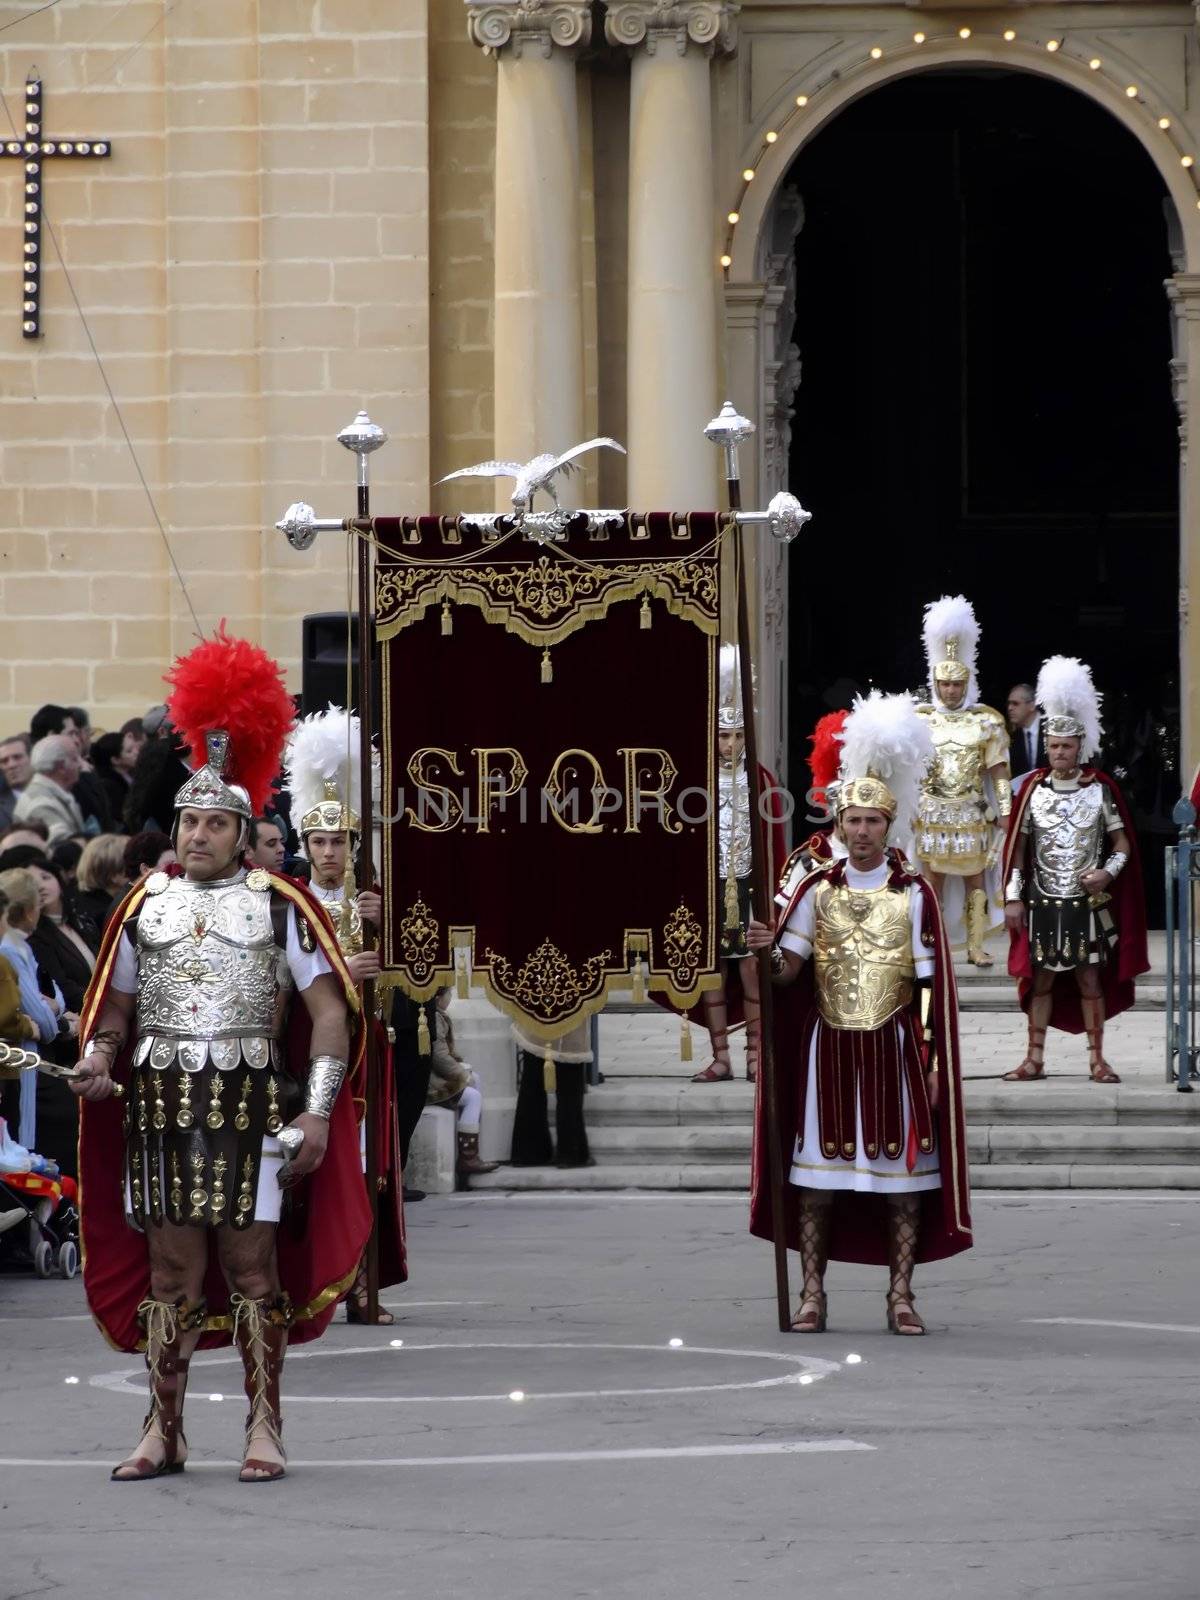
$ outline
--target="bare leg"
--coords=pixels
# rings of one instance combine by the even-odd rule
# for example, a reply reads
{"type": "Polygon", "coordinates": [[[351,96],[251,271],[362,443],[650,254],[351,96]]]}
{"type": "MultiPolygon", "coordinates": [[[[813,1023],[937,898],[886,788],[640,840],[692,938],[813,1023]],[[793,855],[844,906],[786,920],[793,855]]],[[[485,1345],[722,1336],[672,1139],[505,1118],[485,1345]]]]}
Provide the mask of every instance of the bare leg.
{"type": "Polygon", "coordinates": [[[1004,1075],[1004,1081],[1027,1081],[1044,1078],[1044,1045],[1052,1007],[1051,995],[1055,974],[1038,970],[1034,975],[1033,990],[1028,1013],[1028,1044],[1026,1056],[1015,1070],[1004,1075]]]}
{"type": "Polygon", "coordinates": [[[150,1297],[138,1309],[147,1342],[146,1358],[150,1377],[151,1405],[137,1449],[112,1472],[115,1481],[134,1481],[155,1475],[172,1463],[177,1471],[187,1459],[187,1445],[180,1428],[189,1362],[199,1340],[203,1317],[202,1292],[208,1257],[208,1230],[166,1223],[150,1226],[146,1231],[151,1273],[150,1297]]]}
{"type": "Polygon", "coordinates": [[[739,963],[738,971],[742,987],[746,1030],[747,1076],[748,1081],[756,1081],[761,1048],[761,1015],[758,960],[751,955],[739,963]]]}
{"type": "Polygon", "coordinates": [[[799,1223],[801,1264],[803,1276],[802,1296],[792,1323],[793,1330],[802,1333],[824,1332],[826,1324],[826,1298],[823,1285],[827,1262],[833,1196],[831,1192],[805,1188],[801,1190],[799,1223]]]}
{"type": "Polygon", "coordinates": [[[920,1223],[920,1197],[915,1194],[890,1197],[888,1207],[889,1259],[891,1279],[888,1295],[888,1325],[891,1332],[904,1336],[919,1336],[925,1333],[925,1327],[913,1305],[912,1276],[915,1265],[920,1223]]]}
{"type": "Polygon", "coordinates": [[[1081,1006],[1088,1042],[1089,1072],[1093,1082],[1115,1083],[1121,1080],[1105,1060],[1103,1053],[1103,1037],[1105,1018],[1105,1002],[1098,968],[1090,965],[1076,967],[1076,978],[1081,997],[1081,1006]]]}
{"type": "Polygon", "coordinates": [[[709,1032],[713,1058],[707,1067],[693,1076],[693,1082],[711,1082],[732,1078],[732,1070],[729,1052],[727,1026],[727,1005],[724,975],[720,989],[703,991],[703,1003],[706,1026],[709,1032]]]}
{"type": "Polygon", "coordinates": [[[285,1460],[282,1444],[279,1381],[292,1308],[280,1291],[273,1224],[256,1222],[244,1230],[223,1227],[218,1233],[218,1254],[230,1291],[234,1317],[234,1337],[243,1359],[250,1410],[247,1418],[245,1458],[241,1482],[268,1481],[282,1476],[285,1460]]]}

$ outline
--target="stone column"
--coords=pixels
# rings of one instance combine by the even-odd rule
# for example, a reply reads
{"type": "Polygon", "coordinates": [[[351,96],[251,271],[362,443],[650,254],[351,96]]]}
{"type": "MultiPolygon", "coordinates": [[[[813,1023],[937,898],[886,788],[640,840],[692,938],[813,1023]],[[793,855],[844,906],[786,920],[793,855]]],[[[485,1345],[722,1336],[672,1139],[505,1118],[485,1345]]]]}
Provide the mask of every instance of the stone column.
{"type": "Polygon", "coordinates": [[[1200,415],[1200,274],[1180,273],[1167,281],[1166,288],[1175,316],[1172,370],[1180,433],[1180,571],[1179,604],[1181,721],[1181,783],[1186,787],[1200,757],[1200,627],[1190,617],[1191,606],[1200,602],[1200,451],[1189,450],[1189,420],[1200,415]]]}
{"type": "MultiPolygon", "coordinates": [[[[733,51],[738,4],[731,0],[608,0],[605,27],[609,43],[634,47],[631,79],[628,310],[628,495],[630,504],[642,509],[708,508],[716,503],[719,457],[702,433],[723,399],[718,351],[718,239],[714,182],[710,60],[715,51],[733,51]]],[[[746,399],[729,395],[740,408],[746,399]]]]}
{"type": "MultiPolygon", "coordinates": [[[[580,168],[575,49],[590,40],[590,10],[586,0],[467,0],[470,34],[475,43],[498,58],[495,202],[494,440],[496,456],[525,461],[541,451],[566,449],[584,438],[580,231],[580,168]]],[[[511,484],[497,481],[497,509],[509,509],[511,484]]]]}

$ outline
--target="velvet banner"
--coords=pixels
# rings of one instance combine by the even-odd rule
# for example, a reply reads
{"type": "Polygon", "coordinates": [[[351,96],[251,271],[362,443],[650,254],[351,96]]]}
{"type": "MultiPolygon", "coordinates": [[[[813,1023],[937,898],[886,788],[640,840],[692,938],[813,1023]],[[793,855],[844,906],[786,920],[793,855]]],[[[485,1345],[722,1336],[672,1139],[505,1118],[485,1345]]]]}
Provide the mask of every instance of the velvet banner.
{"type": "Polygon", "coordinates": [[[467,518],[377,519],[376,631],[380,658],[385,975],[418,1000],[465,973],[537,1038],[552,1039],[599,1010],[612,989],[655,990],[683,1009],[716,981],[719,894],[714,796],[721,541],[728,519],[709,514],[633,516],[618,512],[599,534],[575,517],[562,541],[541,543],[519,533],[505,517],[474,524],[467,518]]]}

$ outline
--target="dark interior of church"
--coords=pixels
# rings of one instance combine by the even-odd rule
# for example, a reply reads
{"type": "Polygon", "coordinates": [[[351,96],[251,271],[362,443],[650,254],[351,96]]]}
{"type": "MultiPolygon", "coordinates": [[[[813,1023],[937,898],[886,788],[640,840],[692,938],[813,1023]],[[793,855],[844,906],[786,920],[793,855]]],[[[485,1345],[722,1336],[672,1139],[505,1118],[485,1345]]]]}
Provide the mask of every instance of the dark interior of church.
{"type": "Polygon", "coordinates": [[[857,689],[919,687],[925,678],[919,626],[925,601],[960,589],[973,600],[982,627],[981,698],[1001,709],[1011,683],[1033,679],[1046,654],[1075,654],[1090,662],[1105,699],[1106,765],[1120,772],[1136,807],[1152,901],[1161,898],[1160,850],[1178,792],[1178,424],[1171,390],[1170,205],[1162,179],[1138,140],[1085,96],[1029,74],[987,71],[918,74],[856,101],[800,153],[786,181],[801,194],[805,219],[797,240],[796,342],[802,364],[791,447],[790,485],[814,514],[804,560],[791,563],[790,771],[799,774],[814,720],[857,689]]]}

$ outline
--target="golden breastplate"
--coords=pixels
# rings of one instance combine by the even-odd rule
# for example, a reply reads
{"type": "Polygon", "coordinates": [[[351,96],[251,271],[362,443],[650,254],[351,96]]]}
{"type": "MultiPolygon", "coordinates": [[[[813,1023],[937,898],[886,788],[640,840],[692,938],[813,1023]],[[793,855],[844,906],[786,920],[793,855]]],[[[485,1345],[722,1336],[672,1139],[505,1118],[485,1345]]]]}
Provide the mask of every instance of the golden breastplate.
{"type": "Polygon", "coordinates": [[[922,784],[923,797],[939,800],[983,799],[987,733],[982,718],[971,713],[948,713],[942,710],[933,710],[928,717],[935,748],[935,757],[922,784]]]}
{"type": "Polygon", "coordinates": [[[871,891],[824,883],[811,890],[815,897],[814,965],[818,1006],[822,1018],[833,1027],[858,1031],[874,1030],[911,1001],[915,974],[907,895],[885,887],[871,891]]]}

